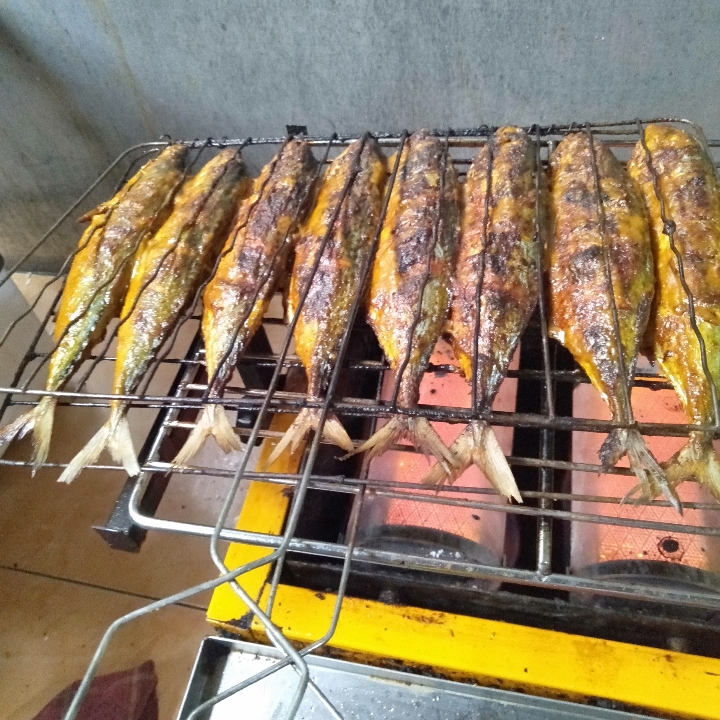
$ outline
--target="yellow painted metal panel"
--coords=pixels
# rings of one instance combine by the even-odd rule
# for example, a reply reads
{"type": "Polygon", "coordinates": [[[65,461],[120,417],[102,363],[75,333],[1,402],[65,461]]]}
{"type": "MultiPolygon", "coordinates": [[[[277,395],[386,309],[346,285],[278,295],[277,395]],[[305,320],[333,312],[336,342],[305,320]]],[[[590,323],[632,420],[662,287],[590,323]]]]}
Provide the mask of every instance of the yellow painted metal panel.
{"type": "MultiPolygon", "coordinates": [[[[240,529],[269,534],[280,534],[289,505],[289,494],[290,486],[260,482],[251,482],[236,526],[240,529]]],[[[249,610],[227,583],[214,590],[208,610],[208,620],[212,623],[226,623],[241,618],[249,610]]],[[[225,557],[225,563],[228,568],[233,569],[271,553],[272,549],[235,543],[231,543],[225,557]]],[[[253,597],[259,597],[271,566],[265,565],[242,575],[239,581],[242,587],[253,597]]],[[[294,454],[286,453],[266,469],[270,472],[284,474],[297,473],[304,448],[300,447],[294,454]]],[[[269,428],[274,431],[283,432],[290,426],[295,416],[288,414],[274,415],[269,428]]],[[[259,469],[264,466],[277,441],[270,440],[263,443],[258,464],[259,469]]]]}
{"type": "MultiPolygon", "coordinates": [[[[484,684],[520,688],[536,694],[577,697],[603,697],[668,713],[707,718],[720,718],[720,660],[494,621],[350,598],[345,598],[337,630],[330,643],[331,647],[354,656],[395,659],[411,665],[429,667],[450,677],[474,678],[484,684]]],[[[282,585],[278,591],[272,618],[287,637],[303,645],[323,636],[328,627],[336,596],[282,585]]],[[[255,635],[262,634],[262,626],[255,620],[252,627],[255,635]]]]}

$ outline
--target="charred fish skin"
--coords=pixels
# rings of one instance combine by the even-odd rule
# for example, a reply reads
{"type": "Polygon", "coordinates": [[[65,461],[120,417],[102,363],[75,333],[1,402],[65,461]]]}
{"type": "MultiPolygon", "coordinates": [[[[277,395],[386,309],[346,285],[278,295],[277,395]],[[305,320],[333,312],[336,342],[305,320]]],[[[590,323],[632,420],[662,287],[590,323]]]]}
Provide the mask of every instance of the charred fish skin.
{"type": "MultiPolygon", "coordinates": [[[[360,169],[343,203],[300,313],[295,329],[296,351],[308,371],[308,396],[318,398],[335,363],[341,339],[346,331],[352,304],[360,289],[360,269],[368,263],[373,234],[379,219],[387,173],[386,161],[374,139],[368,137],[360,155],[360,169]]],[[[310,279],[311,271],[360,145],[357,140],[334,161],[320,190],[316,205],[308,220],[299,231],[289,295],[290,314],[294,315],[303,291],[310,279]]]]}
{"type": "Polygon", "coordinates": [[[398,371],[410,346],[409,360],[400,383],[397,405],[408,408],[413,407],[419,399],[419,385],[447,317],[451,295],[451,286],[459,228],[459,185],[454,167],[448,158],[445,169],[444,196],[438,201],[444,142],[423,130],[409,137],[404,149],[381,235],[372,274],[368,318],[392,369],[398,371]],[[421,311],[417,324],[413,331],[415,316],[420,303],[421,311]],[[428,282],[424,280],[430,253],[428,282]],[[439,231],[434,239],[436,223],[439,231]]]}
{"type": "Polygon", "coordinates": [[[621,375],[617,341],[610,306],[609,289],[603,259],[603,232],[598,214],[590,146],[586,134],[578,133],[567,137],[557,147],[550,160],[550,179],[554,231],[551,241],[549,272],[550,334],[568,348],[609,405],[614,416],[620,416],[623,387],[632,380],[640,340],[647,324],[654,290],[654,277],[648,225],[641,197],[612,152],[601,142],[594,143],[605,212],[605,220],[615,301],[617,307],[626,375],[621,375]]]}
{"type": "MultiPolygon", "coordinates": [[[[136,260],[121,315],[113,389],[115,395],[131,394],[140,382],[155,353],[167,338],[201,281],[203,273],[208,272],[211,258],[219,251],[235,213],[240,195],[248,190],[244,164],[234,148],[227,148],[207,163],[196,175],[185,182],[176,196],[172,211],[160,229],[146,244],[142,253],[136,260]]],[[[129,475],[137,475],[140,470],[132,443],[126,416],[128,406],[125,400],[114,400],[110,402],[111,414],[109,420],[71,462],[60,477],[59,482],[69,482],[87,465],[95,461],[106,446],[115,460],[122,463],[129,475]]]]}
{"type": "Polygon", "coordinates": [[[242,319],[246,318],[216,385],[211,391],[217,394],[240,353],[259,326],[277,285],[278,274],[286,265],[293,238],[288,236],[293,222],[307,199],[316,168],[316,162],[307,141],[292,140],[281,152],[277,160],[266,166],[254,184],[254,192],[242,202],[235,227],[228,237],[217,271],[204,293],[204,312],[202,326],[209,377],[215,373],[225,355],[242,319]]]}
{"type": "MultiPolygon", "coordinates": [[[[462,371],[468,381],[473,382],[473,356],[477,347],[476,399],[478,412],[489,411],[538,298],[538,238],[536,234],[536,172],[535,145],[523,129],[505,126],[495,132],[487,144],[481,148],[470,167],[463,187],[464,197],[458,258],[450,314],[446,328],[462,371]],[[480,310],[478,319],[477,295],[480,292],[480,310]]],[[[503,496],[522,502],[511,470],[497,443],[492,429],[484,422],[478,421],[467,427],[451,447],[458,473],[475,462],[503,496]]],[[[424,479],[427,484],[440,484],[448,478],[438,463],[424,479]]]]}
{"type": "MultiPolygon", "coordinates": [[[[352,143],[332,162],[321,183],[314,208],[297,233],[294,264],[288,297],[289,315],[294,316],[298,311],[299,302],[309,282],[309,290],[298,317],[294,332],[296,351],[302,362],[308,378],[308,396],[312,399],[320,399],[336,360],[343,335],[347,332],[353,302],[362,289],[363,269],[370,261],[373,236],[379,220],[387,174],[386,162],[375,139],[369,138],[352,143]],[[330,227],[347,181],[355,166],[357,173],[346,194],[334,224],[330,227]],[[329,230],[330,234],[314,276],[312,270],[324,239],[329,230]]],[[[306,408],[299,415],[275,449],[268,461],[269,466],[289,445],[294,451],[308,432],[318,426],[319,410],[306,408]]],[[[329,414],[322,431],[325,438],[349,452],[354,445],[335,415],[329,414]]]]}
{"type": "MultiPolygon", "coordinates": [[[[255,180],[252,193],[242,201],[234,226],[226,240],[216,272],[204,292],[202,326],[208,379],[216,378],[209,390],[210,397],[220,397],[238,357],[245,349],[262,321],[281,274],[285,271],[292,242],[292,224],[302,212],[308,200],[317,165],[308,142],[301,140],[290,140],[255,180]]],[[[174,461],[174,465],[183,466],[193,457],[208,435],[213,435],[224,452],[241,449],[239,439],[228,422],[222,404],[208,404],[203,408],[185,445],[174,461]]]]}
{"type": "Polygon", "coordinates": [[[535,230],[535,147],[526,132],[519,128],[505,127],[494,134],[487,241],[484,246],[485,211],[489,155],[487,145],[481,149],[470,168],[464,186],[464,204],[460,244],[452,304],[447,328],[456,356],[467,380],[471,381],[475,338],[477,286],[481,284],[481,300],[477,339],[478,365],[476,388],[478,406],[481,411],[489,410],[506,372],[522,333],[537,303],[538,294],[537,241],[535,230]]]}
{"type": "MultiPolygon", "coordinates": [[[[591,144],[587,133],[574,133],[560,142],[550,158],[550,193],[553,230],[549,245],[549,333],[571,352],[608,405],[615,420],[628,423],[633,420],[629,397],[640,341],[647,324],[654,291],[654,272],[648,221],[640,193],[621,164],[603,143],[594,140],[595,158],[604,213],[604,224],[598,207],[591,144]],[[608,284],[602,235],[606,238],[612,287],[608,284]],[[615,331],[612,308],[613,296],[617,312],[620,342],[615,331]]],[[[632,467],[641,482],[644,497],[652,497],[661,489],[679,510],[679,504],[663,473],[636,429],[623,428],[612,431],[599,451],[603,465],[612,466],[627,452],[632,467]]]]}
{"type": "MultiPolygon", "coordinates": [[[[665,208],[666,217],[674,226],[673,241],[682,258],[685,280],[692,295],[697,325],[706,346],[707,365],[716,388],[720,386],[720,191],[713,165],[700,140],[684,130],[667,125],[649,125],[645,130],[645,140],[665,208]]],[[[637,143],[628,166],[629,171],[640,187],[649,213],[656,271],[656,290],[652,316],[646,335],[646,343],[652,355],[674,387],[690,421],[696,424],[709,425],[716,421],[713,408],[711,387],[703,370],[700,345],[690,322],[688,298],[681,284],[678,264],[667,235],[645,148],[641,140],[637,143]]],[[[705,483],[716,496],[720,498],[720,465],[712,447],[712,434],[698,431],[690,433],[690,442],[666,464],[667,475],[675,485],[689,478],[705,483]]]]}
{"type": "MultiPolygon", "coordinates": [[[[397,174],[380,237],[371,280],[368,318],[392,370],[397,374],[401,372],[397,402],[399,407],[413,408],[419,399],[419,385],[447,317],[451,296],[451,286],[459,228],[459,185],[456,172],[441,140],[423,129],[409,137],[402,150],[397,174]],[[408,360],[403,370],[406,353],[408,360]]],[[[451,473],[451,455],[427,420],[420,417],[396,416],[355,452],[368,451],[371,457],[383,452],[401,437],[408,437],[427,454],[433,454],[451,473]]]]}
{"type": "MultiPolygon", "coordinates": [[[[133,257],[146,237],[159,227],[167,216],[175,192],[183,180],[188,148],[176,144],[166,148],[144,165],[113,197],[85,215],[81,220],[90,220],[90,224],[81,237],[63,289],[54,329],[54,337],[57,347],[50,358],[46,390],[53,391],[61,389],[91,348],[103,338],[110,319],[117,315],[127,289],[133,257]]],[[[33,473],[47,460],[56,400],[48,395],[37,406],[0,432],[0,446],[33,429],[33,473]]]]}
{"type": "Polygon", "coordinates": [[[136,262],[121,317],[129,316],[119,329],[116,369],[113,392],[117,394],[129,394],[137,387],[156,351],[168,336],[181,312],[192,297],[204,273],[210,269],[210,261],[219,251],[235,212],[240,193],[247,190],[246,168],[234,148],[227,148],[207,163],[198,174],[188,180],[178,194],[171,214],[136,262]]]}

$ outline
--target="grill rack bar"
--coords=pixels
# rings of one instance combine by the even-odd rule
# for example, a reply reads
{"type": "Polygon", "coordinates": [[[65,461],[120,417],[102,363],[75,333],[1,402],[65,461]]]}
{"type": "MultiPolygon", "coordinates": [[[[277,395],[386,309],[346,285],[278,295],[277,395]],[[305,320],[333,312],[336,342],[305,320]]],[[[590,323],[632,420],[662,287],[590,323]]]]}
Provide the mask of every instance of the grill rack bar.
{"type": "MultiPolygon", "coordinates": [[[[625,586],[613,582],[579,578],[554,572],[547,562],[540,561],[545,542],[538,531],[538,566],[535,572],[458,563],[429,567],[410,558],[352,546],[352,541],[345,544],[325,544],[300,540],[294,536],[294,526],[301,511],[304,494],[311,487],[338,487],[356,479],[352,492],[362,498],[366,488],[404,498],[414,497],[399,483],[392,483],[395,490],[376,488],[366,478],[342,479],[341,483],[331,482],[332,478],[312,475],[312,464],[321,442],[318,432],[311,445],[309,460],[299,476],[265,476],[246,472],[248,453],[236,472],[223,509],[214,528],[157,519],[142,513],[140,500],[150,472],[157,472],[163,465],[152,458],[152,447],[143,465],[144,472],[136,481],[129,499],[130,516],[141,527],[210,536],[213,561],[224,574],[220,579],[189,590],[119,619],[107,632],[67,717],[73,717],[99,659],[115,631],[121,624],[209,587],[228,582],[260,619],[274,643],[281,647],[287,658],[273,669],[291,663],[300,676],[296,696],[298,703],[309,680],[302,650],[297,653],[268,618],[285,554],[288,550],[344,558],[343,577],[349,572],[351,559],[390,565],[398,564],[473,577],[494,577],[516,584],[605,594],[610,596],[666,602],[698,607],[720,608],[716,599],[700,593],[679,592],[639,585],[625,586]],[[243,477],[294,485],[295,491],[287,529],[282,536],[263,536],[257,533],[242,533],[225,527],[229,507],[243,477]],[[218,552],[218,541],[228,539],[275,548],[272,554],[261,561],[228,572],[218,552]],[[236,579],[249,570],[276,561],[269,603],[265,612],[246,596],[236,579]]],[[[583,382],[577,371],[563,373],[550,368],[544,300],[541,300],[541,328],[543,332],[543,371],[534,376],[545,378],[547,395],[542,414],[486,413],[481,416],[492,424],[540,428],[546,449],[542,458],[510,458],[515,464],[537,467],[539,472],[539,491],[523,493],[540,501],[537,508],[513,506],[508,507],[456,499],[457,504],[496,511],[537,516],[543,522],[555,519],[598,522],[597,517],[553,509],[553,502],[582,499],[598,502],[617,502],[619,498],[581,496],[553,492],[552,471],[573,469],[597,472],[597,466],[554,460],[549,439],[555,429],[604,432],[627,424],[555,416],[551,393],[554,382],[583,382]]],[[[341,362],[334,369],[328,392],[321,402],[315,403],[276,390],[279,377],[293,363],[286,360],[292,325],[283,349],[277,356],[265,358],[268,367],[275,363],[273,380],[268,391],[245,391],[241,397],[226,398],[222,401],[228,409],[244,409],[257,411],[257,420],[250,434],[249,448],[258,438],[271,436],[262,429],[263,418],[270,412],[292,412],[301,407],[318,407],[324,418],[331,409],[345,415],[379,417],[394,412],[425,415],[434,420],[462,422],[472,417],[472,413],[437,407],[406,410],[379,403],[361,404],[354,398],[334,398],[341,362]]],[[[29,363],[49,356],[37,351],[37,343],[53,317],[53,305],[46,315],[10,387],[0,389],[6,396],[0,410],[0,418],[9,405],[29,404],[28,400],[15,398],[55,395],[62,403],[77,406],[105,406],[112,397],[107,394],[80,392],[47,393],[29,388],[29,384],[43,364],[36,364],[32,375],[21,387],[20,382],[29,363]]],[[[151,444],[155,449],[166,433],[179,425],[175,418],[180,409],[195,408],[214,399],[185,397],[192,383],[185,383],[172,397],[168,395],[147,395],[150,377],[138,395],[128,397],[133,406],[164,410],[167,416],[151,444]]],[[[651,121],[624,121],[620,123],[597,123],[586,126],[590,133],[610,138],[611,147],[624,148],[632,146],[638,128],[649,122],[691,123],[678,118],[661,118],[651,121]]],[[[134,151],[145,154],[161,150],[168,142],[140,144],[122,154],[22,260],[10,272],[16,272],[122,160],[134,151]]],[[[481,126],[473,129],[432,131],[452,148],[472,148],[486,144],[495,128],[481,126]]],[[[239,146],[280,145],[288,138],[260,138],[243,140],[198,140],[184,142],[200,154],[207,149],[235,145],[239,146]]],[[[554,138],[577,130],[577,124],[529,127],[536,139],[537,156],[552,149],[554,138]]],[[[685,435],[691,428],[717,434],[717,425],[710,428],[686,425],[659,425],[647,423],[637,425],[644,434],[685,435]]],[[[179,371],[203,365],[201,351],[192,358],[169,358],[172,341],[163,357],[158,358],[155,369],[165,362],[177,365],[179,371]]],[[[391,147],[402,143],[406,134],[381,133],[375,136],[382,146],[391,147]]],[[[637,380],[653,387],[666,387],[662,380],[636,373],[637,380]]],[[[335,136],[331,141],[342,147],[359,138],[352,136],[335,136]]],[[[419,495],[413,499],[453,504],[444,494],[434,499],[419,495]]],[[[693,528],[690,532],[709,535],[720,534],[715,528],[693,528]]],[[[92,359],[92,369],[109,358],[101,352],[92,359]]],[[[720,505],[698,502],[691,507],[718,510],[720,505]]],[[[318,147],[328,142],[328,138],[310,138],[311,145],[318,147]]],[[[674,531],[688,532],[684,526],[667,523],[674,531]]],[[[28,463],[0,460],[1,465],[23,465],[28,463]]],[[[628,474],[627,470],[618,468],[607,474],[628,474]]],[[[130,173],[140,156],[133,159],[125,175],[130,173]]],[[[196,316],[190,312],[183,319],[183,324],[196,316]]],[[[450,159],[458,164],[467,164],[464,158],[450,159]]],[[[344,592],[338,592],[338,612],[344,592]]],[[[651,523],[650,527],[662,529],[664,524],[651,523]]],[[[343,340],[343,356],[349,334],[343,340]]],[[[357,312],[359,295],[352,311],[357,312]]],[[[195,469],[181,474],[198,474],[195,469]]],[[[332,637],[332,625],[325,642],[332,637]]],[[[439,366],[433,371],[448,372],[439,366]]],[[[713,142],[711,147],[720,147],[720,142],[713,142]]],[[[205,393],[212,383],[207,382],[205,393]]]]}
{"type": "MultiPolygon", "coordinates": [[[[59,398],[89,398],[95,402],[67,402],[63,405],[78,407],[107,407],[112,399],[124,400],[134,406],[155,409],[171,406],[177,409],[197,409],[204,404],[221,404],[230,410],[258,410],[269,394],[264,390],[247,390],[245,397],[232,400],[225,398],[209,398],[204,402],[202,398],[161,396],[113,395],[109,393],[88,393],[82,394],[57,391],[24,390],[0,387],[0,393],[8,392],[40,397],[48,395],[59,398]]],[[[340,414],[350,417],[385,417],[394,413],[412,416],[423,416],[434,422],[459,423],[467,422],[473,417],[470,409],[447,406],[419,405],[413,408],[392,407],[384,402],[372,403],[349,397],[339,399],[332,403],[332,408],[340,414]]],[[[533,427],[572,431],[606,433],[613,429],[629,427],[627,423],[589,418],[562,416],[549,417],[538,413],[518,413],[502,411],[493,411],[480,414],[481,418],[492,425],[514,427],[533,427]]],[[[685,437],[690,431],[699,431],[716,435],[720,433],[715,426],[685,423],[661,423],[637,422],[636,426],[644,436],[658,436],[685,437]]],[[[303,408],[322,408],[323,401],[309,400],[293,392],[273,391],[270,405],[275,413],[294,413],[303,408]]],[[[13,405],[33,405],[31,401],[15,401],[13,405]]]]}

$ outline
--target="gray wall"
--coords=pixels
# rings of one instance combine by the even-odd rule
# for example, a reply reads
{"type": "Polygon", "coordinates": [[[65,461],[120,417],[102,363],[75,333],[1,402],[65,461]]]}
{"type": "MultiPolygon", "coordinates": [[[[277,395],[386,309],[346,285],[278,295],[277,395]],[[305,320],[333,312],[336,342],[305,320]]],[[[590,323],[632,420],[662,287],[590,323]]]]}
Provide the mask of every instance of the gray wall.
{"type": "MultiPolygon", "coordinates": [[[[0,155],[0,252],[12,259],[40,235],[110,159],[131,144],[167,133],[174,137],[281,135],[286,123],[306,123],[312,133],[507,123],[560,122],[679,115],[697,120],[711,137],[720,137],[720,1],[653,0],[628,2],[561,0],[417,2],[306,0],[302,2],[206,2],[129,0],[0,0],[0,129],[3,145],[0,155]]],[[[60,237],[38,259],[35,266],[52,267],[73,240],[60,237]]]]}

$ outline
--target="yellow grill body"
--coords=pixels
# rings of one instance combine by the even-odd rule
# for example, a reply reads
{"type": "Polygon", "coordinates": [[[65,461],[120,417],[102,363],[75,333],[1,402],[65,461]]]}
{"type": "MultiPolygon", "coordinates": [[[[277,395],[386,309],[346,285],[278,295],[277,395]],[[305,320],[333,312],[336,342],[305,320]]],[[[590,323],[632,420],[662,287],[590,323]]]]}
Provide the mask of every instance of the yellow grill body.
{"type": "MultiPolygon", "coordinates": [[[[720,719],[720,660],[485,619],[345,597],[343,601],[338,625],[325,650],[346,658],[377,665],[412,668],[457,680],[470,680],[486,685],[584,702],[600,697],[643,708],[661,715],[720,719]]],[[[336,596],[280,584],[272,611],[272,621],[298,646],[306,645],[324,636],[330,626],[336,596]]],[[[280,535],[289,505],[288,486],[253,481],[250,486],[237,525],[239,529],[280,535]]],[[[215,590],[208,611],[208,620],[215,626],[255,641],[267,641],[262,625],[254,616],[250,623],[242,621],[250,611],[226,583],[215,590]]],[[[239,582],[263,607],[268,595],[270,564],[241,575],[239,582]]],[[[271,549],[231,543],[226,556],[226,567],[233,569],[271,553],[271,549]]],[[[296,473],[302,456],[301,452],[280,458],[270,469],[276,473],[296,473]]],[[[291,415],[278,415],[273,419],[272,430],[285,430],[293,419],[291,415]]],[[[275,442],[269,440],[262,448],[260,464],[267,458],[275,442]]]]}

